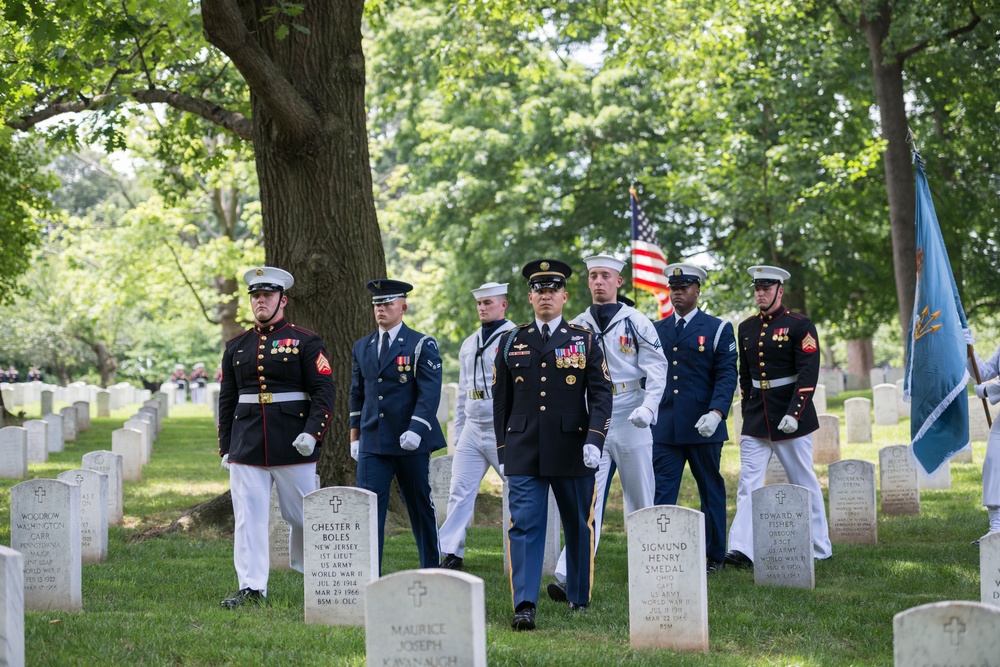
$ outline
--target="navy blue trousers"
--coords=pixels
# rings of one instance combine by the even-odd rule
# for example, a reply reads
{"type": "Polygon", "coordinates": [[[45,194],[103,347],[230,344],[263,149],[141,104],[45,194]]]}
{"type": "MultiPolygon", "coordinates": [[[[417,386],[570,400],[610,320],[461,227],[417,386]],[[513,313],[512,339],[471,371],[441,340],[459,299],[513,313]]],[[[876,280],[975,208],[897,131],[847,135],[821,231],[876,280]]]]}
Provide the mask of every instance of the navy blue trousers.
{"type": "Polygon", "coordinates": [[[726,496],[725,483],[720,471],[720,462],[723,442],[692,445],[670,445],[653,442],[653,464],[655,480],[654,504],[659,505],[676,505],[685,464],[689,464],[693,476],[697,484],[701,501],[701,510],[705,517],[706,541],[706,556],[709,561],[723,562],[726,550],[726,496]]]}

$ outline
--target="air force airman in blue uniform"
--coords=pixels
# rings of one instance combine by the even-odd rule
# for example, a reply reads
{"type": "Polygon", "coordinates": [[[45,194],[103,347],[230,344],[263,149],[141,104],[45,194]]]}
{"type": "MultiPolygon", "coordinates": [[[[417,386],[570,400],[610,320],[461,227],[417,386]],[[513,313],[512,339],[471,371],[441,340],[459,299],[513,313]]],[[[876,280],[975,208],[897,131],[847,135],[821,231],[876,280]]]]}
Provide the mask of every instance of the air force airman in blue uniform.
{"type": "Polygon", "coordinates": [[[514,613],[512,627],[518,630],[534,630],[536,608],[542,575],[548,496],[551,487],[559,509],[567,546],[566,592],[570,610],[584,610],[590,602],[593,562],[593,530],[596,471],[610,423],[613,399],[610,376],[601,350],[589,329],[564,322],[561,314],[567,298],[565,285],[572,268],[558,260],[534,260],[521,270],[529,285],[529,297],[536,319],[503,335],[496,358],[493,389],[494,423],[500,465],[508,479],[511,520],[508,533],[514,613]]]}
{"type": "Polygon", "coordinates": [[[686,461],[698,486],[702,511],[705,516],[707,571],[714,572],[722,569],[726,551],[726,490],[720,467],[722,447],[728,436],[726,421],[737,385],[737,351],[732,324],[703,312],[697,305],[701,284],[708,274],[700,268],[689,264],[669,264],[664,270],[670,287],[674,316],[654,323],[668,363],[668,387],[659,406],[659,416],[653,427],[653,463],[656,479],[655,505],[675,505],[686,461]]]}
{"type": "Polygon", "coordinates": [[[369,281],[377,330],[355,342],[352,351],[352,381],[350,395],[350,426],[351,454],[358,462],[356,485],[378,495],[378,531],[380,568],[384,542],[384,530],[393,476],[397,479],[416,541],[422,568],[438,567],[439,562],[438,532],[429,482],[429,460],[431,452],[447,446],[436,415],[442,388],[441,361],[436,339],[411,329],[401,321],[407,308],[406,295],[413,287],[402,281],[383,279],[369,281]]]}

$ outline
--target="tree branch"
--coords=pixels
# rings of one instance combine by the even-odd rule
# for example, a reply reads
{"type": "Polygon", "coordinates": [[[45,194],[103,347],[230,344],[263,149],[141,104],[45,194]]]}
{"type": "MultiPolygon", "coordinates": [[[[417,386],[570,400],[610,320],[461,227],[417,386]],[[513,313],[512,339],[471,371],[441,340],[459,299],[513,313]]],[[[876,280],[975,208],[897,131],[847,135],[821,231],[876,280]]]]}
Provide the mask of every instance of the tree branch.
{"type": "Polygon", "coordinates": [[[201,310],[209,323],[218,326],[221,322],[210,317],[207,309],[200,297],[197,290],[191,282],[183,268],[180,262],[177,254],[173,247],[170,243],[165,243],[166,246],[170,252],[182,277],[197,301],[201,310]]]}
{"type": "MultiPolygon", "coordinates": [[[[977,13],[973,3],[970,3],[969,9],[972,16],[971,21],[967,24],[946,33],[943,37],[943,41],[948,41],[963,34],[970,32],[980,23],[981,19],[977,13]]],[[[927,48],[931,43],[932,39],[927,39],[901,52],[897,56],[897,61],[901,64],[909,57],[927,48]]]]}
{"type": "Polygon", "coordinates": [[[203,28],[206,39],[229,57],[240,72],[253,94],[268,109],[273,120],[292,141],[304,140],[322,125],[317,112],[303,97],[255,40],[244,24],[243,18],[234,0],[203,0],[201,4],[203,28]]]}
{"type": "Polygon", "coordinates": [[[839,3],[835,0],[830,0],[830,4],[833,10],[842,22],[847,26],[856,31],[861,29],[861,24],[853,22],[849,20],[839,3]]]}

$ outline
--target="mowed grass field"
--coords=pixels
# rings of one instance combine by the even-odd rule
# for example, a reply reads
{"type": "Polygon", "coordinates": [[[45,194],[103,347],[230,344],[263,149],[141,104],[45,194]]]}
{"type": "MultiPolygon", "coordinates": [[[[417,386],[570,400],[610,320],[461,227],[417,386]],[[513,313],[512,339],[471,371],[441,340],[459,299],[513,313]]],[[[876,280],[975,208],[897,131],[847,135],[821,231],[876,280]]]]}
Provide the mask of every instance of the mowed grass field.
{"type": "MultiPolygon", "coordinates": [[[[490,665],[550,665],[805,666],[892,665],[892,615],[910,607],[940,600],[979,600],[979,551],[969,543],[986,531],[986,513],[980,503],[983,442],[975,442],[972,464],[952,464],[952,490],[922,492],[921,516],[878,518],[878,546],[834,545],[834,558],[817,564],[814,591],[755,587],[752,571],[728,569],[708,577],[710,652],[704,655],[629,648],[627,553],[620,490],[614,482],[596,565],[592,606],[588,614],[572,615],[541,593],[536,633],[515,633],[510,629],[511,605],[509,584],[503,570],[499,481],[489,475],[482,485],[475,521],[469,532],[465,571],[485,581],[488,657],[490,665]]],[[[229,476],[219,468],[214,422],[207,406],[174,406],[140,482],[124,484],[124,526],[110,528],[108,561],[83,567],[83,612],[30,612],[25,614],[25,640],[28,665],[365,665],[365,629],[306,625],[303,621],[303,576],[289,571],[272,572],[267,607],[232,611],[221,609],[218,602],[236,591],[231,533],[212,529],[134,541],[147,528],[168,524],[190,506],[227,490],[229,476]]],[[[111,448],[111,435],[135,407],[99,420],[47,463],[30,465],[31,477],[53,478],[60,472],[79,467],[84,452],[111,448]]],[[[842,421],[842,457],[876,461],[879,447],[909,442],[909,421],[893,427],[873,427],[874,443],[846,444],[842,421]]],[[[416,548],[408,528],[400,528],[386,542],[384,574],[418,567],[416,548]]],[[[734,514],[739,450],[731,442],[722,450],[731,521],[734,514]]],[[[0,479],[0,544],[10,544],[9,488],[23,480],[0,479]]],[[[694,480],[686,473],[680,504],[699,508],[694,480]]],[[[829,401],[830,411],[843,417],[843,395],[829,401]]],[[[826,491],[826,465],[816,469],[826,491]]]]}

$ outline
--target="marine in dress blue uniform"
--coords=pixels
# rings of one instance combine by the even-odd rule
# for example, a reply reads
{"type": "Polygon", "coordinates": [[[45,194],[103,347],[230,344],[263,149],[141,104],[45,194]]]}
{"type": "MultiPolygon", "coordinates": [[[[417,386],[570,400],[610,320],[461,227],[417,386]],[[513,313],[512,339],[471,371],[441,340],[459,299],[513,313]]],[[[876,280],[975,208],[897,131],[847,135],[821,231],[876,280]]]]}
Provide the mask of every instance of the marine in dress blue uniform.
{"type": "Polygon", "coordinates": [[[403,281],[380,279],[368,282],[378,329],[354,343],[352,351],[352,380],[350,396],[350,424],[351,454],[358,462],[356,486],[378,494],[378,533],[380,570],[384,543],[384,529],[393,477],[397,479],[410,520],[422,568],[438,567],[439,561],[438,533],[429,480],[430,453],[447,445],[436,416],[442,388],[441,360],[435,338],[408,328],[401,319],[407,307],[406,296],[413,288],[403,281]]]}
{"type": "Polygon", "coordinates": [[[245,272],[255,322],[252,328],[226,342],[223,358],[219,403],[219,451],[224,469],[229,471],[235,520],[234,562],[239,582],[239,593],[221,602],[224,607],[235,608],[249,601],[261,601],[266,594],[269,569],[268,525],[271,485],[276,485],[282,517],[290,524],[290,564],[294,570],[303,571],[302,534],[304,495],[316,490],[316,463],[320,455],[320,443],[329,425],[335,397],[332,371],[323,341],[316,333],[284,321],[285,290],[292,287],[294,280],[290,273],[274,267],[259,267],[245,272]]]}
{"type": "Polygon", "coordinates": [[[751,492],[762,487],[767,464],[773,451],[779,459],[791,483],[808,488],[811,494],[811,516],[814,558],[828,559],[832,552],[822,490],[813,469],[812,433],[819,428],[813,397],[819,373],[820,355],[818,335],[812,322],[802,314],[787,310],[782,304],[783,282],[791,275],[779,267],[759,265],[747,269],[753,279],[754,297],[760,312],[742,322],[738,327],[739,377],[743,423],[740,445],[741,466],[737,492],[736,515],[730,528],[729,547],[725,562],[738,567],[749,566],[754,561],[751,492]]]}
{"type": "Polygon", "coordinates": [[[567,547],[566,591],[570,610],[584,610],[590,602],[593,565],[593,525],[595,473],[610,424],[613,398],[609,374],[600,348],[589,329],[564,322],[561,313],[567,297],[565,285],[572,268],[558,260],[534,260],[521,270],[529,285],[529,297],[536,320],[507,332],[501,339],[494,367],[494,422],[499,462],[509,482],[510,524],[508,534],[511,588],[514,608],[512,627],[518,630],[533,630],[541,580],[549,488],[557,501],[567,547]]]}
{"type": "Polygon", "coordinates": [[[671,291],[674,316],[654,323],[668,363],[668,387],[659,406],[659,417],[653,427],[653,464],[656,480],[655,505],[676,505],[685,463],[689,465],[698,487],[702,512],[705,516],[707,571],[714,572],[722,569],[726,551],[726,490],[720,467],[722,447],[728,436],[726,421],[737,385],[737,354],[733,325],[698,309],[697,302],[702,282],[708,275],[701,267],[681,263],[669,265],[664,269],[671,291]]]}

